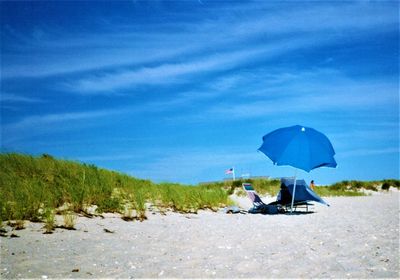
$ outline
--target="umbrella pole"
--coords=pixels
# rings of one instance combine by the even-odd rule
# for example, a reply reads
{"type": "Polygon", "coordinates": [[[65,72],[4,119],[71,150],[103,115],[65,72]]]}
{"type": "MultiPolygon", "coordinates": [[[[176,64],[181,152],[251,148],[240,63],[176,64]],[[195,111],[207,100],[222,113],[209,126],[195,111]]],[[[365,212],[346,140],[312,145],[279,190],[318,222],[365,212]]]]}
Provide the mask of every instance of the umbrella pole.
{"type": "Polygon", "coordinates": [[[291,207],[291,212],[289,213],[293,213],[293,208],[295,195],[296,189],[296,184],[297,170],[296,170],[294,178],[294,184],[292,196],[291,207]]]}

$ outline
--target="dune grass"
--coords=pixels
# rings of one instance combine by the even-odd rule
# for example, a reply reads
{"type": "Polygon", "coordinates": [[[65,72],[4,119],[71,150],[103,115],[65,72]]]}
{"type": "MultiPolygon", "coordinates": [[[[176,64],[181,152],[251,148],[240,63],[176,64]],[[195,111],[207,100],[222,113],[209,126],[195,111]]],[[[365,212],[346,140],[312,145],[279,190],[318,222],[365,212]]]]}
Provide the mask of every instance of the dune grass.
{"type": "Polygon", "coordinates": [[[361,190],[356,190],[338,189],[332,188],[328,186],[329,187],[321,186],[316,186],[314,190],[319,196],[324,197],[346,196],[363,196],[367,195],[365,193],[360,191],[361,190]]]}
{"type": "Polygon", "coordinates": [[[322,186],[316,187],[316,192],[321,196],[360,196],[365,195],[365,190],[372,191],[387,191],[391,187],[399,189],[400,187],[400,180],[392,179],[385,179],[387,180],[373,181],[369,181],[347,180],[341,181],[328,186],[322,186]]]}
{"type": "Polygon", "coordinates": [[[227,204],[228,200],[228,195],[226,191],[220,188],[200,186],[195,187],[169,183],[155,184],[148,180],[139,179],[123,174],[99,168],[95,166],[69,161],[56,159],[48,155],[44,155],[37,157],[22,154],[9,153],[0,155],[0,221],[19,220],[46,221],[50,232],[52,225],[52,209],[60,209],[62,205],[64,210],[57,210],[60,214],[73,212],[77,213],[86,211],[87,207],[96,204],[98,213],[109,212],[123,213],[127,203],[136,214],[136,218],[141,220],[145,219],[146,203],[150,203],[165,210],[172,210],[182,212],[195,212],[201,209],[216,209],[227,204]]]}
{"type": "MultiPolygon", "coordinates": [[[[23,228],[24,220],[39,221],[45,222],[46,231],[51,232],[55,226],[54,214],[62,214],[65,218],[65,226],[73,227],[75,213],[86,213],[89,206],[97,205],[97,213],[110,212],[121,213],[123,218],[127,220],[144,220],[150,205],[162,212],[169,211],[188,213],[195,213],[201,209],[210,209],[216,211],[218,208],[233,204],[228,197],[234,192],[245,195],[241,187],[244,182],[252,183],[258,194],[275,196],[280,191],[280,179],[252,179],[216,182],[194,186],[170,183],[164,183],[156,184],[148,180],[139,179],[123,174],[107,170],[91,165],[70,161],[56,159],[49,155],[35,156],[12,153],[0,154],[0,227],[3,221],[12,221],[23,228]]],[[[385,180],[368,182],[356,181],[342,181],[329,186],[316,187],[316,192],[321,196],[351,196],[366,195],[360,190],[386,190],[391,187],[400,188],[400,180],[385,180]]]]}
{"type": "MultiPolygon", "coordinates": [[[[366,196],[365,190],[376,191],[387,191],[391,187],[400,189],[400,180],[392,179],[386,179],[388,180],[372,181],[359,181],[353,180],[349,181],[347,180],[338,182],[331,185],[315,187],[314,191],[321,197],[344,196],[366,196]]],[[[246,195],[242,187],[243,182],[251,183],[256,191],[260,194],[273,196],[277,195],[280,189],[280,179],[247,179],[245,180],[237,180],[231,183],[230,182],[231,187],[228,192],[233,194],[234,190],[238,195],[246,195]]]]}

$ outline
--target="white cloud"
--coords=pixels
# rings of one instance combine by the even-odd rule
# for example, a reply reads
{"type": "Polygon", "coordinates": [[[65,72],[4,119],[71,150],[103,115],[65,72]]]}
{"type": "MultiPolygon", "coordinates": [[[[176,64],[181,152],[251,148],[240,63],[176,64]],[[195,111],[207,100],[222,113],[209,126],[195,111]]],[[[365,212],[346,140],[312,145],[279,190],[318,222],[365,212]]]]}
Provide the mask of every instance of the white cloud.
{"type": "Polygon", "coordinates": [[[162,153],[157,157],[152,157],[152,160],[148,161],[139,165],[133,170],[129,171],[130,174],[143,178],[157,178],[158,181],[167,181],[176,182],[184,180],[188,183],[192,183],[204,181],[205,174],[208,178],[214,176],[217,181],[224,177],[224,170],[233,166],[246,166],[255,162],[264,160],[264,158],[260,157],[254,149],[250,152],[245,152],[235,151],[235,147],[230,147],[230,151],[228,151],[226,146],[223,150],[189,149],[169,150],[163,149],[162,153]]]}
{"type": "Polygon", "coordinates": [[[381,5],[371,2],[367,4],[363,3],[348,2],[346,3],[335,3],[332,5],[325,3],[321,5],[309,5],[299,9],[297,5],[293,5],[294,9],[290,9],[292,5],[283,6],[278,10],[274,10],[273,13],[268,13],[268,6],[263,9],[259,9],[260,13],[258,17],[251,16],[246,20],[242,20],[237,24],[232,26],[232,34],[247,34],[247,36],[254,34],[279,34],[303,32],[323,32],[325,33],[330,32],[339,33],[344,31],[348,33],[366,31],[377,30],[398,24],[398,19],[395,11],[397,6],[390,7],[386,5],[381,5]]]}
{"type": "Polygon", "coordinates": [[[82,112],[50,114],[45,115],[31,116],[27,117],[16,123],[8,125],[6,126],[12,126],[14,129],[19,128],[32,127],[58,123],[69,121],[73,121],[89,119],[103,117],[108,116],[111,114],[116,114],[121,112],[117,110],[100,110],[98,111],[92,111],[82,112]]]}
{"type": "Polygon", "coordinates": [[[45,102],[44,100],[39,98],[29,97],[24,96],[10,93],[2,93],[0,96],[0,101],[6,103],[40,103],[45,102]]]}
{"type": "Polygon", "coordinates": [[[353,157],[368,156],[374,155],[393,154],[400,154],[400,150],[399,147],[386,147],[388,148],[384,148],[360,149],[354,149],[345,151],[341,151],[338,155],[339,158],[353,157]]]}
{"type": "Polygon", "coordinates": [[[303,74],[299,73],[295,76],[289,75],[279,83],[271,82],[275,85],[272,89],[268,87],[268,80],[263,84],[259,84],[250,91],[244,90],[224,102],[207,106],[200,114],[194,114],[191,116],[185,116],[184,120],[237,119],[242,119],[251,118],[292,114],[311,113],[335,112],[339,113],[354,110],[358,112],[374,110],[381,110],[399,103],[397,92],[397,86],[396,82],[381,80],[363,80],[355,81],[345,77],[339,73],[332,75],[332,71],[322,74],[324,71],[317,70],[314,74],[309,73],[303,74]]]}
{"type": "MultiPolygon", "coordinates": [[[[160,65],[163,60],[175,60],[187,55],[195,55],[200,52],[210,55],[214,52],[222,52],[232,49],[232,46],[240,46],[252,44],[252,38],[266,38],[270,41],[283,36],[287,39],[303,36],[309,36],[311,32],[321,38],[329,37],[333,40],[343,39],[345,34],[365,31],[369,34],[375,30],[380,32],[389,26],[398,24],[398,19],[393,8],[387,5],[351,3],[328,5],[304,5],[300,7],[296,5],[272,5],[261,3],[251,3],[226,7],[219,11],[219,16],[202,19],[198,18],[194,22],[176,23],[165,23],[161,26],[142,25],[140,32],[137,25],[125,26],[118,24],[108,24],[107,31],[94,34],[88,33],[65,34],[60,40],[58,29],[49,27],[40,31],[41,39],[37,41],[33,35],[20,34],[9,26],[4,29],[20,42],[12,45],[13,52],[10,57],[3,53],[3,59],[6,63],[2,70],[2,78],[25,77],[45,77],[54,75],[71,74],[89,71],[97,71],[112,68],[156,62],[160,65]],[[157,30],[165,28],[165,24],[169,24],[172,31],[167,34],[157,30]],[[215,36],[223,32],[224,36],[215,36]],[[240,17],[236,11],[241,10],[240,17]]],[[[313,40],[314,44],[319,45],[318,40],[313,40]]]]}
{"type": "Polygon", "coordinates": [[[64,131],[72,128],[79,129],[92,125],[89,121],[93,120],[95,121],[99,119],[127,113],[131,109],[127,107],[124,108],[118,108],[106,110],[85,111],[47,114],[41,115],[32,115],[15,122],[6,124],[2,124],[3,144],[9,144],[22,139],[26,139],[27,136],[32,137],[36,135],[41,135],[47,133],[53,133],[57,131],[64,131]]]}
{"type": "Polygon", "coordinates": [[[183,76],[186,82],[189,80],[188,75],[195,75],[208,74],[215,71],[229,70],[260,59],[264,60],[315,44],[316,40],[320,44],[326,43],[329,38],[323,39],[318,39],[313,37],[303,36],[282,40],[274,41],[268,44],[249,47],[244,50],[222,51],[218,54],[207,55],[187,60],[181,63],[165,63],[152,67],[143,67],[136,70],[126,70],[114,72],[110,74],[100,74],[91,76],[75,81],[68,83],[65,87],[70,90],[81,93],[111,93],[116,90],[126,87],[131,87],[137,85],[150,84],[176,83],[182,81],[183,76]]]}

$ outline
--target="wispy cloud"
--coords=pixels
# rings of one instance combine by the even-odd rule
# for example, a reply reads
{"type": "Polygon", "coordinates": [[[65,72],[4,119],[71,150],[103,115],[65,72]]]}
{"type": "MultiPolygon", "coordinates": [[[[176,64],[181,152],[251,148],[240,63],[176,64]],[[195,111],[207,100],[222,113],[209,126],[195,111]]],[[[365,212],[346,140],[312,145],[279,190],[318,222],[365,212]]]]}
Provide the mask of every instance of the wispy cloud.
{"type": "MultiPolygon", "coordinates": [[[[333,39],[343,38],[342,33],[381,30],[399,22],[393,22],[393,17],[386,16],[390,11],[390,7],[378,5],[358,3],[349,3],[338,5],[306,5],[301,8],[291,9],[291,5],[287,5],[284,12],[276,9],[275,5],[257,3],[258,9],[254,9],[254,3],[240,5],[241,11],[247,11],[239,17],[226,16],[239,7],[224,7],[220,17],[197,19],[196,22],[174,23],[170,29],[175,31],[166,34],[157,30],[164,28],[164,24],[157,26],[142,26],[146,32],[139,32],[137,26],[123,26],[119,24],[109,24],[107,31],[99,31],[95,34],[90,33],[66,34],[60,39],[58,30],[49,26],[28,34],[22,34],[6,25],[4,30],[8,35],[19,39],[17,44],[12,45],[12,58],[19,57],[19,60],[9,60],[7,54],[3,58],[8,62],[2,73],[2,79],[17,77],[46,77],[54,75],[71,74],[92,71],[106,70],[112,68],[156,62],[160,65],[160,61],[179,59],[184,55],[194,55],[200,52],[223,52],[230,49],[235,45],[257,44],[255,39],[266,36],[271,40],[284,36],[290,38],[321,32],[333,39]],[[216,35],[223,32],[225,36],[216,37],[216,35]],[[41,34],[39,41],[37,34],[41,34]],[[28,60],[26,55],[28,51],[28,60]]],[[[312,41],[318,44],[317,40],[312,41]]]]}
{"type": "Polygon", "coordinates": [[[148,63],[163,60],[181,55],[186,52],[186,48],[177,46],[176,48],[166,49],[155,47],[150,49],[148,48],[138,49],[133,46],[127,47],[122,46],[113,48],[105,48],[104,46],[91,48],[87,46],[82,47],[74,52],[68,49],[64,51],[59,49],[60,54],[45,53],[45,50],[41,49],[39,53],[36,51],[29,55],[29,59],[24,55],[15,55],[21,57],[21,62],[9,61],[7,57],[3,58],[8,62],[6,67],[2,70],[2,79],[17,78],[43,78],[60,75],[71,75],[94,71],[104,70],[148,63]],[[134,47],[135,51],[131,51],[134,47]]]}
{"type": "Polygon", "coordinates": [[[302,35],[288,39],[272,41],[267,44],[249,47],[244,50],[222,51],[218,54],[196,57],[189,59],[181,63],[165,63],[151,67],[143,67],[136,70],[126,70],[126,69],[108,74],[99,74],[90,76],[64,85],[66,89],[81,93],[111,93],[116,90],[127,87],[132,87],[145,84],[152,85],[156,85],[165,83],[172,84],[181,82],[184,76],[187,83],[189,75],[203,75],[218,71],[226,71],[239,66],[244,66],[260,59],[267,60],[275,57],[281,55],[316,44],[323,45],[332,39],[328,37],[323,39],[312,36],[308,36],[302,35]]]}
{"type": "Polygon", "coordinates": [[[276,74],[279,80],[267,77],[272,75],[250,77],[244,84],[235,86],[240,88],[235,96],[230,90],[221,93],[229,97],[235,97],[232,102],[227,99],[224,103],[210,104],[199,114],[195,112],[190,116],[185,116],[185,121],[194,120],[225,119],[242,119],[271,116],[283,114],[319,113],[326,112],[348,112],[352,110],[359,112],[368,111],[373,108],[380,109],[399,103],[397,93],[397,82],[390,80],[378,80],[368,79],[355,81],[336,71],[319,69],[314,72],[308,72],[292,74],[288,73],[276,74]],[[238,98],[242,101],[237,102],[238,98]]]}
{"type": "Polygon", "coordinates": [[[33,97],[28,97],[20,95],[9,93],[2,93],[0,96],[0,101],[6,103],[41,103],[46,101],[44,100],[39,98],[33,97]]]}
{"type": "Polygon", "coordinates": [[[252,17],[237,24],[232,26],[233,33],[238,34],[245,34],[249,35],[262,33],[267,34],[279,34],[303,32],[335,32],[339,33],[345,30],[348,33],[356,32],[376,30],[397,24],[394,17],[387,17],[388,12],[395,16],[396,6],[390,7],[377,4],[378,3],[346,2],[344,3],[335,3],[332,5],[328,3],[321,5],[306,5],[301,9],[296,8],[291,10],[290,8],[295,6],[288,5],[286,9],[282,9],[266,15],[265,12],[273,7],[266,5],[265,9],[259,9],[260,13],[259,17],[252,17]]]}
{"type": "MultiPolygon", "coordinates": [[[[58,113],[38,115],[31,115],[13,123],[2,124],[2,132],[4,136],[2,144],[8,145],[17,141],[48,133],[53,133],[63,131],[67,131],[72,128],[78,131],[93,124],[88,121],[92,120],[96,121],[98,120],[126,113],[129,108],[117,108],[115,109],[74,112],[58,113]]],[[[97,126],[101,123],[97,122],[97,126]]]]}
{"type": "Polygon", "coordinates": [[[201,149],[180,149],[177,151],[170,150],[162,153],[162,155],[144,164],[137,165],[135,169],[130,170],[128,173],[143,178],[159,178],[159,181],[167,181],[176,182],[180,181],[180,178],[188,178],[185,183],[192,183],[204,181],[205,174],[212,172],[215,178],[222,178],[224,175],[224,170],[232,166],[241,166],[241,167],[253,164],[258,161],[265,160],[261,157],[253,150],[250,152],[241,152],[237,151],[234,153],[226,151],[222,151],[201,149]],[[174,173],[170,171],[174,169],[174,173]]]}
{"type": "Polygon", "coordinates": [[[15,129],[30,127],[45,126],[43,125],[55,124],[68,121],[77,121],[108,116],[114,114],[118,114],[122,111],[116,110],[99,110],[97,111],[78,112],[70,113],[48,114],[44,115],[32,116],[27,117],[15,123],[7,125],[7,127],[11,127],[15,129]]]}
{"type": "Polygon", "coordinates": [[[400,148],[398,147],[386,147],[384,148],[378,149],[374,148],[370,149],[354,149],[345,151],[341,151],[339,155],[337,156],[341,158],[352,157],[368,156],[375,155],[394,154],[400,155],[400,148]]]}
{"type": "Polygon", "coordinates": [[[321,113],[329,111],[334,112],[345,112],[351,110],[361,111],[373,108],[381,108],[398,103],[398,98],[393,93],[396,89],[396,83],[386,80],[374,80],[370,79],[356,82],[331,69],[318,69],[313,72],[294,73],[286,72],[281,74],[272,72],[265,75],[263,71],[242,75],[223,76],[210,81],[202,89],[177,93],[163,101],[155,99],[141,104],[135,104],[100,110],[58,113],[28,116],[16,122],[3,125],[3,129],[9,136],[20,134],[24,131],[31,131],[37,134],[45,133],[53,127],[64,128],[60,124],[75,124],[82,128],[91,120],[97,121],[106,118],[120,116],[172,112],[176,112],[189,107],[198,108],[190,113],[172,115],[163,117],[170,122],[180,124],[190,122],[207,122],[215,120],[243,120],[283,114],[321,113]],[[213,102],[223,97],[225,102],[213,102]],[[259,84],[259,80],[265,81],[259,84]],[[286,94],[274,94],[278,92],[286,94]]]}

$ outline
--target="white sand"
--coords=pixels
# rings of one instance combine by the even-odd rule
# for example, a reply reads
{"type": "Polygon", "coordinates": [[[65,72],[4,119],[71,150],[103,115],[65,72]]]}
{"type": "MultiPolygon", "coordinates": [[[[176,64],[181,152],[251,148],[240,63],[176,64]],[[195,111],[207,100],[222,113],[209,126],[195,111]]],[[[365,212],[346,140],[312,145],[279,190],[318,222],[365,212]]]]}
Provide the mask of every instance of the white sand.
{"type": "Polygon", "coordinates": [[[21,238],[0,238],[1,246],[1,278],[202,278],[399,278],[399,192],[352,198],[328,198],[331,208],[320,205],[314,207],[314,213],[299,215],[274,215],[228,214],[204,211],[197,215],[187,215],[171,213],[166,216],[150,214],[149,220],[142,222],[126,222],[117,217],[97,218],[90,219],[81,217],[77,220],[76,231],[57,229],[54,234],[47,235],[43,234],[42,224],[28,223],[26,229],[14,232],[21,238]],[[104,229],[115,231],[107,234],[104,229]]]}

